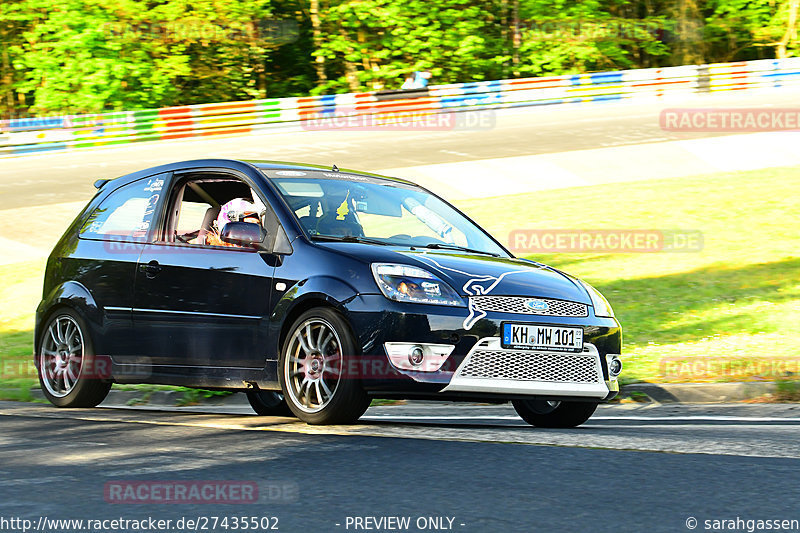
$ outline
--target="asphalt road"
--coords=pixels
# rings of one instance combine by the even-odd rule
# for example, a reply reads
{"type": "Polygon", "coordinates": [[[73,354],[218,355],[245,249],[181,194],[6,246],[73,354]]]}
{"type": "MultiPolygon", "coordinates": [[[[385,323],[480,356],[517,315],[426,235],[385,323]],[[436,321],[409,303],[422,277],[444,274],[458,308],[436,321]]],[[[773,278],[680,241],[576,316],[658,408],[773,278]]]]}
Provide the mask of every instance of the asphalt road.
{"type": "Polygon", "coordinates": [[[121,147],[0,159],[0,210],[17,207],[38,206],[61,202],[84,201],[92,194],[95,179],[114,177],[136,170],[171,161],[209,157],[225,157],[307,162],[371,171],[440,163],[472,161],[723,135],[719,133],[688,133],[663,131],[659,124],[659,114],[664,108],[685,107],[790,107],[798,105],[797,90],[774,91],[749,91],[691,96],[679,101],[674,99],[648,103],[575,104],[563,106],[546,106],[496,111],[474,112],[461,118],[456,129],[400,131],[361,130],[349,131],[304,131],[296,127],[280,127],[271,132],[237,137],[134,144],[121,147]]]}
{"type": "Polygon", "coordinates": [[[280,531],[357,531],[347,517],[408,516],[413,526],[400,531],[419,531],[414,522],[420,517],[449,517],[454,531],[647,532],[689,531],[686,520],[694,516],[701,532],[707,520],[800,519],[796,502],[800,495],[795,476],[800,463],[800,405],[659,406],[603,406],[588,424],[575,430],[534,430],[517,420],[509,407],[431,404],[371,408],[359,426],[313,428],[286,419],[251,416],[239,407],[199,408],[166,411],[117,408],[60,411],[48,406],[0,402],[0,518],[19,517],[37,522],[39,518],[124,519],[226,516],[277,516],[280,531]],[[257,482],[260,502],[248,505],[152,505],[108,504],[103,496],[105,484],[122,481],[224,480],[257,482]]]}

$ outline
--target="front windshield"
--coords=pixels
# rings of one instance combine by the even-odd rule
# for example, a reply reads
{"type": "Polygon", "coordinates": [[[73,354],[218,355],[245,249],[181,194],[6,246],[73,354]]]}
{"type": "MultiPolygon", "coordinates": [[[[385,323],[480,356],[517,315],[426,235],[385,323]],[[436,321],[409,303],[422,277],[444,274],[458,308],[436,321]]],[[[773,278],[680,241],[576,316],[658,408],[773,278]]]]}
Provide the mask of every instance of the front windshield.
{"type": "Polygon", "coordinates": [[[283,172],[295,176],[283,177],[280,171],[267,172],[309,236],[319,238],[363,239],[397,246],[468,249],[506,256],[508,255],[482,230],[440,199],[416,187],[373,178],[328,172],[283,172]]]}

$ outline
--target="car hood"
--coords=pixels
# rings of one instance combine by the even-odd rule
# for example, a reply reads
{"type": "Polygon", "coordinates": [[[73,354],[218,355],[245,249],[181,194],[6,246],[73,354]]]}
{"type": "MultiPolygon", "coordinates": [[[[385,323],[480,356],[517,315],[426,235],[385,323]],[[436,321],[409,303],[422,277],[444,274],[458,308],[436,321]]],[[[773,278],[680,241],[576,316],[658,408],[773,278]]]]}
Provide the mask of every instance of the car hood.
{"type": "Polygon", "coordinates": [[[398,252],[407,258],[409,263],[416,264],[431,271],[447,282],[463,296],[492,295],[527,296],[560,299],[590,304],[591,302],[585,290],[571,278],[560,272],[547,266],[519,259],[499,258],[488,256],[445,253],[410,252],[398,252]]]}
{"type": "Polygon", "coordinates": [[[403,249],[372,248],[373,253],[371,258],[372,262],[409,264],[423,268],[433,273],[449,284],[462,296],[491,295],[523,296],[551,298],[591,304],[589,296],[580,284],[568,276],[548,266],[520,259],[500,258],[484,255],[446,252],[418,251],[403,249]]]}
{"type": "Polygon", "coordinates": [[[591,300],[586,291],[576,280],[557,270],[542,264],[520,259],[495,257],[487,255],[445,251],[419,250],[389,246],[378,246],[369,244],[325,242],[316,244],[322,248],[346,255],[365,263],[395,263],[412,265],[428,270],[449,284],[462,296],[488,295],[550,298],[578,302],[591,305],[591,300]]]}

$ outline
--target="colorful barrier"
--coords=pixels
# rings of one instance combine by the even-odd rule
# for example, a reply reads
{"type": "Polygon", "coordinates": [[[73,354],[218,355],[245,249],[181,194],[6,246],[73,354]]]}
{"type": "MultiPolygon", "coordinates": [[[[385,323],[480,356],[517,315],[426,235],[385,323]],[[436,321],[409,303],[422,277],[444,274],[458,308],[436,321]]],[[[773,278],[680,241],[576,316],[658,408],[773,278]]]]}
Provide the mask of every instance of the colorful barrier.
{"type": "Polygon", "coordinates": [[[629,99],[661,98],[679,94],[756,89],[800,85],[800,58],[674,67],[467,83],[433,86],[426,91],[357,93],[193,105],[146,110],[54,117],[15,119],[0,122],[0,155],[18,155],[181,138],[253,133],[278,124],[302,124],[307,121],[335,117],[367,116],[378,121],[409,114],[419,115],[466,110],[629,99]]]}

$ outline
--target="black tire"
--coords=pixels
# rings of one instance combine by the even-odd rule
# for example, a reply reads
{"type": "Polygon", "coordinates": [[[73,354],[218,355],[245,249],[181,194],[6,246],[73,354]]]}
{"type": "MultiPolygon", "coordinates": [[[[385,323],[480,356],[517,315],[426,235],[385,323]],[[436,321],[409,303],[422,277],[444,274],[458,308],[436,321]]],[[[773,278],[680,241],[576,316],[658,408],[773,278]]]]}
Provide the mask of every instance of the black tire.
{"type": "Polygon", "coordinates": [[[38,343],[39,351],[37,355],[38,375],[43,395],[55,406],[65,408],[85,408],[94,407],[101,403],[107,396],[112,384],[111,377],[110,358],[97,358],[85,322],[79,314],[68,308],[59,308],[52,313],[45,323],[38,343]],[[81,351],[80,363],[74,362],[72,356],[81,351]],[[74,349],[80,341],[81,350],[74,349]]]}
{"type": "Polygon", "coordinates": [[[247,398],[251,406],[256,413],[261,416],[274,416],[293,417],[294,415],[287,405],[283,395],[279,391],[257,390],[250,390],[246,392],[247,398]]]}
{"type": "Polygon", "coordinates": [[[570,428],[578,426],[586,422],[596,410],[598,403],[590,401],[572,401],[550,402],[543,400],[513,400],[512,403],[516,411],[522,419],[533,426],[545,428],[570,428]]]}
{"type": "Polygon", "coordinates": [[[314,425],[349,424],[356,422],[364,413],[371,401],[361,386],[358,376],[350,376],[346,374],[347,362],[358,353],[350,327],[340,313],[330,308],[316,308],[303,313],[290,328],[282,347],[279,362],[279,377],[284,397],[289,408],[302,421],[314,425]],[[303,345],[296,335],[304,339],[310,353],[306,355],[303,345]],[[328,328],[333,335],[329,338],[323,328],[328,328]],[[307,331],[311,331],[312,342],[308,342],[307,331]],[[309,379],[304,393],[302,383],[309,379]],[[324,387],[317,385],[321,379],[324,387]],[[325,389],[330,393],[326,399],[325,389]],[[313,366],[315,359],[318,366],[313,366]]]}

